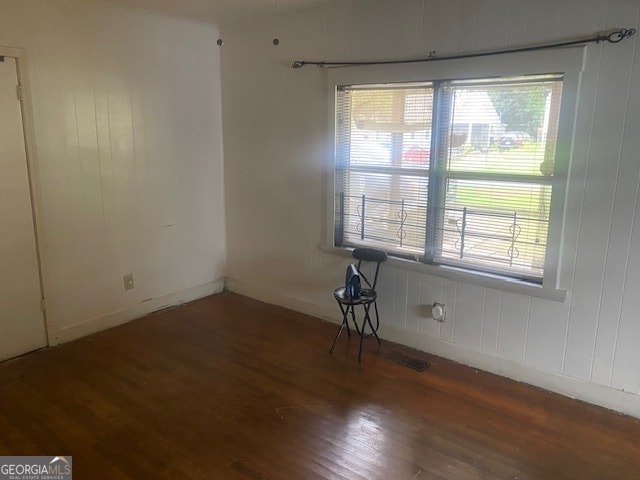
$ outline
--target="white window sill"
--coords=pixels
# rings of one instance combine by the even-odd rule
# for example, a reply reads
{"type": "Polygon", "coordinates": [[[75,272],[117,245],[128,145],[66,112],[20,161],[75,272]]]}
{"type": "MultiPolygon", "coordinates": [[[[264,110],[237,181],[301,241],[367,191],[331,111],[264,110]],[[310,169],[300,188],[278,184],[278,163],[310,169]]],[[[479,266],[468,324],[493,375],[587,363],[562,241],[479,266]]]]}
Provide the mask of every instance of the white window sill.
{"type": "MultiPolygon", "coordinates": [[[[426,264],[410,260],[390,256],[386,264],[395,268],[427,274],[460,282],[474,284],[498,290],[530,296],[560,302],[564,302],[567,290],[546,288],[540,285],[520,280],[503,277],[497,275],[473,271],[447,266],[426,264]]],[[[347,258],[352,258],[352,249],[323,245],[318,245],[321,251],[347,258]]]]}

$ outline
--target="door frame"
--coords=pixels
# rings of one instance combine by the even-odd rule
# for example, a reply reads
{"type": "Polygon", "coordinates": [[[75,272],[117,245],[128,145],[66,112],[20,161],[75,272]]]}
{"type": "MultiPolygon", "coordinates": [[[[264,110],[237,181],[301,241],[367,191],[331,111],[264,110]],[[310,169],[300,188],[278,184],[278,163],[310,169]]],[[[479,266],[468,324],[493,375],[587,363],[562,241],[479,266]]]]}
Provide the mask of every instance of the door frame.
{"type": "Polygon", "coordinates": [[[20,102],[27,169],[35,243],[41,295],[41,306],[43,322],[48,346],[58,344],[55,325],[51,324],[46,310],[46,293],[45,282],[46,260],[46,245],[42,217],[43,205],[40,186],[41,180],[37,158],[32,105],[29,84],[28,62],[26,50],[22,48],[4,46],[0,45],[0,56],[12,58],[16,61],[17,80],[20,91],[20,102]]]}

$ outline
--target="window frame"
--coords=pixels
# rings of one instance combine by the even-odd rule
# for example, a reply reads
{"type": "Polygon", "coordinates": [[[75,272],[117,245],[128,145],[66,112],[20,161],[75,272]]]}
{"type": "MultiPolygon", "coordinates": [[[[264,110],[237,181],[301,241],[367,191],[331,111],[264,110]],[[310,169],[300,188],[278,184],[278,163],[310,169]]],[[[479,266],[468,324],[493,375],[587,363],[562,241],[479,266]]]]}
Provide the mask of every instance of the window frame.
{"type": "Polygon", "coordinates": [[[586,47],[573,47],[540,51],[504,54],[493,56],[409,64],[378,65],[332,68],[326,70],[329,101],[329,155],[331,162],[327,185],[327,208],[326,233],[323,250],[331,252],[349,251],[349,248],[334,246],[335,230],[336,125],[336,90],[339,86],[415,82],[431,82],[482,79],[552,74],[563,74],[563,89],[560,105],[560,112],[549,218],[548,239],[542,283],[537,283],[497,274],[447,265],[427,263],[391,256],[391,264],[406,269],[466,282],[477,283],[499,289],[562,301],[567,293],[560,286],[561,257],[565,223],[565,211],[568,175],[573,147],[581,74],[583,69],[586,47]]]}

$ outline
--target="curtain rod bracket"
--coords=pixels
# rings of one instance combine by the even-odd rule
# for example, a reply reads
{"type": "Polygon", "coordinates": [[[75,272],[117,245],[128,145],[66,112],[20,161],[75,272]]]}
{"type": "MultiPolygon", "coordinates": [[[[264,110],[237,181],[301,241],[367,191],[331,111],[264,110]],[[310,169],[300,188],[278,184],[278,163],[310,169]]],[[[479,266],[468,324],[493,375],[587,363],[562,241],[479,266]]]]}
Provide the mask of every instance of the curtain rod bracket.
{"type": "Polygon", "coordinates": [[[402,60],[339,62],[313,61],[297,60],[292,63],[292,69],[300,69],[307,65],[314,65],[321,68],[328,67],[362,66],[369,65],[400,64],[428,62],[470,58],[504,54],[511,53],[516,53],[539,50],[572,46],[585,45],[591,43],[599,43],[605,41],[611,43],[617,43],[636,34],[636,28],[621,28],[606,34],[600,34],[593,37],[574,40],[569,40],[561,42],[508,49],[437,57],[435,51],[430,51],[427,58],[421,58],[402,60]]]}

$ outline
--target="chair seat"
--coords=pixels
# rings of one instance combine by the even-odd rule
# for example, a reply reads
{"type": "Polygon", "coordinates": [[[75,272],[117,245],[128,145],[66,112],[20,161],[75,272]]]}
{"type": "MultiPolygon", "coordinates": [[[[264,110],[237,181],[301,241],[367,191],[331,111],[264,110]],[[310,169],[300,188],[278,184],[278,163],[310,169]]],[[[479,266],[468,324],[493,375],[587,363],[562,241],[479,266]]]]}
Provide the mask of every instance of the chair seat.
{"type": "Polygon", "coordinates": [[[346,287],[339,287],[334,292],[334,298],[342,304],[347,305],[359,305],[370,304],[376,301],[377,294],[374,290],[370,289],[362,289],[359,296],[357,298],[353,298],[345,296],[346,287]]]}

